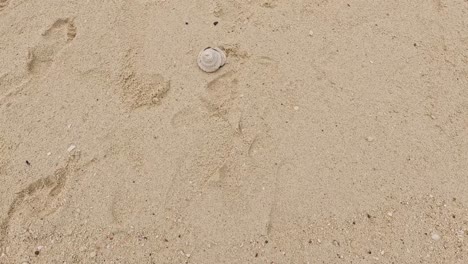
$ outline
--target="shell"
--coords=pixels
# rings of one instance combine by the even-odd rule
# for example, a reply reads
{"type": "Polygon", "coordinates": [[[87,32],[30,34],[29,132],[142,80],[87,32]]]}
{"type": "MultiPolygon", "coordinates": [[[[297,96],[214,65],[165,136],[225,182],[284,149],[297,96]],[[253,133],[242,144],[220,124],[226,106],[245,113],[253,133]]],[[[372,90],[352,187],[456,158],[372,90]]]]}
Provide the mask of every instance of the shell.
{"type": "Polygon", "coordinates": [[[208,47],[200,52],[198,56],[198,60],[197,60],[199,68],[202,70],[209,73],[217,71],[220,68],[226,63],[226,55],[224,51],[222,49],[218,48],[214,48],[208,47]]]}

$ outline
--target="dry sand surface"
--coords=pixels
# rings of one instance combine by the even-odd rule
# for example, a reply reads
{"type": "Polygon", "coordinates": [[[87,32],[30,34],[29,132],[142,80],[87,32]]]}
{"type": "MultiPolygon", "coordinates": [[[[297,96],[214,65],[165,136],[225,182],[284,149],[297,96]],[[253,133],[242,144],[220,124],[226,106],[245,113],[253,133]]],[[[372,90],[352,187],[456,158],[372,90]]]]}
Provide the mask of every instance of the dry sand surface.
{"type": "Polygon", "coordinates": [[[0,263],[426,263],[468,264],[468,0],[350,0],[165,0],[0,0],[0,263]],[[216,73],[204,73],[195,64],[199,51],[208,46],[221,46],[227,53],[228,63],[216,73]]]}

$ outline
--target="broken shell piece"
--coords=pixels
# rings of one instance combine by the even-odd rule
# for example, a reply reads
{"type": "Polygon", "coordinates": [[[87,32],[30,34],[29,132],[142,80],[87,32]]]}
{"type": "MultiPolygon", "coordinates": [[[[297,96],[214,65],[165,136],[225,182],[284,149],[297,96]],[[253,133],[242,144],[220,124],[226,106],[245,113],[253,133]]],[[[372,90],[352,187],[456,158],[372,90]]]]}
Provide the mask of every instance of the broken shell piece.
{"type": "Polygon", "coordinates": [[[76,146],[72,144],[72,146],[71,144],[67,150],[69,152],[73,151],[76,147],[76,146]]]}
{"type": "Polygon", "coordinates": [[[200,68],[202,70],[209,73],[217,71],[220,68],[226,63],[226,55],[224,51],[219,48],[214,48],[208,47],[199,53],[198,58],[198,65],[200,68]]]}

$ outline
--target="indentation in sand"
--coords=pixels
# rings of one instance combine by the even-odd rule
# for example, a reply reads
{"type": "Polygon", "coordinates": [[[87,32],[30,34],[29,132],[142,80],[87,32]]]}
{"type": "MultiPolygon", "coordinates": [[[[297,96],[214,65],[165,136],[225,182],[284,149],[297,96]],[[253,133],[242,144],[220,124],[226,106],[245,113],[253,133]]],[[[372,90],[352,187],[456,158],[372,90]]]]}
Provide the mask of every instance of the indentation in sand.
{"type": "Polygon", "coordinates": [[[76,28],[72,19],[67,18],[65,19],[57,19],[48,29],[42,33],[42,39],[37,45],[29,50],[27,66],[28,71],[34,75],[42,76],[47,73],[47,71],[54,61],[57,54],[70,42],[76,37],[76,28]]]}
{"type": "Polygon", "coordinates": [[[62,206],[59,202],[58,198],[64,189],[69,175],[73,170],[80,157],[79,153],[71,156],[67,162],[63,167],[59,168],[52,174],[44,178],[40,178],[26,186],[26,187],[16,194],[16,196],[9,208],[5,217],[0,224],[0,249],[7,243],[10,229],[14,225],[18,225],[22,223],[13,220],[16,215],[21,215],[23,219],[28,219],[40,217],[45,217],[57,211],[62,206]]]}
{"type": "Polygon", "coordinates": [[[129,105],[132,110],[145,106],[151,107],[152,106],[159,105],[166,96],[170,89],[170,81],[167,81],[162,75],[155,73],[144,73],[135,69],[135,60],[133,52],[131,50],[127,53],[120,78],[120,85],[122,89],[123,101],[129,105]]]}

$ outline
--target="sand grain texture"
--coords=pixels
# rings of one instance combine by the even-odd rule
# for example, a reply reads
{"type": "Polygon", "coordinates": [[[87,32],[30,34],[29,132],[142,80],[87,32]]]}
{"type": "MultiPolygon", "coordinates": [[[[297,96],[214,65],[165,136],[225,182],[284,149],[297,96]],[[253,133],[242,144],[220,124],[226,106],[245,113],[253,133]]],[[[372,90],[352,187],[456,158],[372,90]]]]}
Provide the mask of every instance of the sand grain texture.
{"type": "Polygon", "coordinates": [[[267,0],[160,1],[152,0],[124,1],[0,0],[0,263],[416,263],[468,263],[468,4],[467,0],[401,1],[301,1],[267,0]],[[199,51],[208,46],[224,47],[229,62],[216,73],[206,74],[195,63],[199,51]]]}

